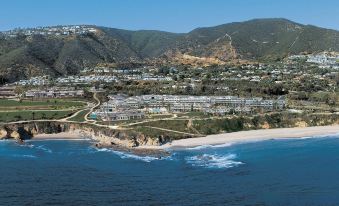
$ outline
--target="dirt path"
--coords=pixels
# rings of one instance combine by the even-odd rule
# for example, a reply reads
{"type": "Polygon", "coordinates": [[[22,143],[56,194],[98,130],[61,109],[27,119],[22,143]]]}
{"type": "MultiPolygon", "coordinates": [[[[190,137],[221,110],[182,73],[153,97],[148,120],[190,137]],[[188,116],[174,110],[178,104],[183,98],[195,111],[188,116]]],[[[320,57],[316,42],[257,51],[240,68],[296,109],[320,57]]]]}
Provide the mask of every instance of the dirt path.
{"type": "Polygon", "coordinates": [[[166,129],[157,127],[147,126],[142,126],[148,128],[156,129],[164,131],[172,132],[182,134],[196,136],[197,134],[188,133],[174,130],[166,129]]]}
{"type": "Polygon", "coordinates": [[[96,108],[102,103],[100,101],[97,97],[97,93],[95,93],[97,92],[93,93],[93,98],[97,101],[97,105],[96,103],[93,107],[92,106],[89,112],[84,116],[86,117],[84,117],[86,122],[90,122],[90,121],[94,122],[93,120],[89,120],[88,117],[94,110],[96,108]]]}

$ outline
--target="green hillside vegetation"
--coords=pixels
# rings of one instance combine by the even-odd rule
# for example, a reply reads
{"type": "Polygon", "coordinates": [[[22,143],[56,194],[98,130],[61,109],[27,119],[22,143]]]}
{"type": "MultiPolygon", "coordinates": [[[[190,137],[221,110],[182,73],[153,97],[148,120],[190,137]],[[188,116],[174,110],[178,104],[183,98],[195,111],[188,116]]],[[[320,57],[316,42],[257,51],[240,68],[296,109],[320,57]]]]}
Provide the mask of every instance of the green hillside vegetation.
{"type": "Polygon", "coordinates": [[[85,115],[91,110],[84,110],[80,112],[75,116],[73,117],[68,119],[69,121],[84,122],[85,120],[85,115]]]}
{"type": "Polygon", "coordinates": [[[76,101],[58,100],[48,100],[42,101],[18,100],[9,100],[4,99],[0,100],[0,110],[12,110],[10,109],[19,110],[24,110],[31,109],[29,110],[50,109],[62,109],[75,108],[84,107],[86,103],[76,101]]]}
{"type": "Polygon", "coordinates": [[[199,28],[185,34],[178,34],[160,31],[150,31],[144,30],[132,31],[102,27],[97,27],[99,32],[92,34],[64,36],[45,36],[37,35],[30,37],[20,35],[14,38],[8,38],[0,37],[0,84],[38,75],[46,74],[57,76],[77,74],[82,68],[94,66],[100,63],[147,63],[154,60],[166,60],[169,64],[174,63],[172,55],[188,54],[199,57],[210,57],[226,61],[230,59],[242,59],[266,61],[278,60],[290,54],[297,54],[302,52],[339,51],[339,31],[325,29],[313,26],[300,24],[284,19],[256,19],[244,22],[238,22],[205,28],[199,28]]]}
{"type": "Polygon", "coordinates": [[[52,119],[60,119],[64,117],[70,116],[73,112],[73,111],[26,111],[14,111],[12,112],[0,112],[0,122],[9,122],[18,121],[29,120],[52,119]]]}

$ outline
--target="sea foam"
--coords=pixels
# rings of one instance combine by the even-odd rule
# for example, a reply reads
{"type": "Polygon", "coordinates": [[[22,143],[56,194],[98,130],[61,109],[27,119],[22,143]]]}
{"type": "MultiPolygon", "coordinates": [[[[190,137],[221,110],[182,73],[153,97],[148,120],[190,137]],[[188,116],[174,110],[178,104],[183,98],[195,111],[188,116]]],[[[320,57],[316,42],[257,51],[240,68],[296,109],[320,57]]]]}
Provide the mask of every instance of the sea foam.
{"type": "Polygon", "coordinates": [[[43,151],[47,153],[52,153],[52,150],[48,148],[43,145],[38,146],[34,147],[39,150],[43,151]]]}
{"type": "Polygon", "coordinates": [[[16,154],[11,156],[14,156],[12,157],[23,158],[37,158],[37,156],[31,155],[20,155],[16,154]]]}
{"type": "Polygon", "coordinates": [[[117,151],[112,149],[102,148],[96,148],[94,149],[98,152],[107,152],[112,153],[119,156],[120,158],[125,159],[130,159],[139,160],[145,162],[149,162],[157,160],[168,160],[172,158],[170,157],[163,157],[145,156],[141,156],[133,154],[127,152],[117,151]]]}
{"type": "Polygon", "coordinates": [[[27,147],[35,150],[42,151],[48,153],[52,153],[52,150],[48,148],[44,145],[41,145],[37,146],[33,144],[27,143],[26,144],[22,144],[19,146],[23,147],[27,147]]]}
{"type": "Polygon", "coordinates": [[[201,155],[191,156],[185,158],[186,162],[191,165],[194,166],[209,168],[215,168],[219,169],[224,168],[231,168],[243,164],[243,163],[239,161],[235,161],[235,160],[237,156],[234,154],[221,155],[213,154],[215,155],[209,154],[205,154],[201,155]]]}
{"type": "Polygon", "coordinates": [[[232,144],[230,143],[225,143],[225,144],[209,145],[203,145],[194,147],[186,148],[189,150],[200,150],[210,148],[220,148],[232,146],[232,144]]]}

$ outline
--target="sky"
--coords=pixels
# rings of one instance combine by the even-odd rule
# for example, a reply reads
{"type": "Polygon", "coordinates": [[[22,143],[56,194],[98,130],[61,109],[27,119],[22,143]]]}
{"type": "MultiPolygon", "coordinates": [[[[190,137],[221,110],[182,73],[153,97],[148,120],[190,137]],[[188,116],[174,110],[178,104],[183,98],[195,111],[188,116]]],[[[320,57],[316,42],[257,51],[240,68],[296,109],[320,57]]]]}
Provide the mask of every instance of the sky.
{"type": "Polygon", "coordinates": [[[255,18],[286,18],[299,23],[316,25],[317,26],[339,30],[339,0],[1,0],[0,9],[0,31],[4,31],[19,27],[24,28],[30,27],[45,26],[77,24],[91,24],[102,26],[132,30],[138,30],[142,29],[153,30],[158,30],[181,33],[188,32],[198,27],[204,27],[213,26],[226,23],[243,21],[255,18]]]}

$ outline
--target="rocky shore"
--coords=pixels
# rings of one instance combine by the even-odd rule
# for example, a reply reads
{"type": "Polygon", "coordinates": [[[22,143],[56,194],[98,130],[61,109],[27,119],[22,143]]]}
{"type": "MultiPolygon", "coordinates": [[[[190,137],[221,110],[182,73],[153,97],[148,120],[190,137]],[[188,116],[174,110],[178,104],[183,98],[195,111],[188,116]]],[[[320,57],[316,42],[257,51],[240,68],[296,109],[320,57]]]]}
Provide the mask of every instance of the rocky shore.
{"type": "Polygon", "coordinates": [[[67,133],[76,133],[83,137],[91,139],[97,142],[97,147],[109,147],[116,146],[124,148],[134,148],[140,146],[159,146],[166,143],[170,141],[170,137],[161,135],[154,137],[150,137],[132,130],[124,129],[119,130],[117,129],[113,129],[103,126],[98,126],[93,124],[87,123],[76,123],[53,121],[41,121],[37,122],[20,123],[10,124],[4,124],[0,125],[0,139],[14,139],[20,142],[33,138],[38,135],[50,134],[67,133]]]}
{"type": "Polygon", "coordinates": [[[191,136],[184,134],[177,136],[171,136],[165,132],[145,134],[132,128],[122,128],[118,129],[110,127],[106,125],[99,125],[91,123],[83,123],[47,120],[45,121],[35,121],[15,123],[4,123],[0,124],[0,139],[14,139],[20,142],[30,139],[38,138],[45,139],[51,139],[84,138],[93,140],[97,147],[113,148],[117,149],[130,150],[143,153],[147,150],[161,150],[178,147],[197,146],[209,144],[215,144],[232,143],[240,141],[275,138],[303,137],[308,136],[326,134],[330,131],[333,133],[339,132],[338,123],[338,115],[315,115],[317,116],[308,115],[291,117],[290,115],[285,116],[283,115],[267,116],[258,116],[257,122],[249,118],[237,118],[230,120],[210,120],[194,124],[195,129],[200,125],[203,132],[205,128],[214,129],[216,132],[212,135],[191,136]],[[224,132],[225,126],[228,126],[228,130],[224,132]],[[242,125],[235,124],[240,122],[242,125]],[[333,125],[328,127],[325,125],[333,125]]]}

